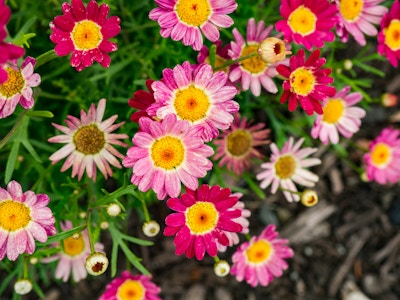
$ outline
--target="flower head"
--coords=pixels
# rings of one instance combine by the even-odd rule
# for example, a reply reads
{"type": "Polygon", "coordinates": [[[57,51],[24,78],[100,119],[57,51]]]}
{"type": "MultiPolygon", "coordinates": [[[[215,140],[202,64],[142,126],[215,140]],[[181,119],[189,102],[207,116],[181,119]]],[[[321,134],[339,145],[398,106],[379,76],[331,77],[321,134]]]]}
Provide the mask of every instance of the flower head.
{"type": "Polygon", "coordinates": [[[316,191],[309,189],[305,189],[301,194],[301,203],[306,206],[309,207],[311,207],[317,204],[318,202],[318,195],[316,192],[316,191]]]}
{"type": "Polygon", "coordinates": [[[32,87],[35,87],[39,85],[41,80],[40,75],[34,72],[34,67],[36,63],[35,59],[31,57],[26,57],[19,68],[16,66],[9,63],[5,65],[4,69],[7,74],[7,80],[0,84],[0,118],[5,118],[13,113],[18,103],[20,103],[23,108],[30,109],[34,104],[34,100],[32,96],[32,87]]]}
{"type": "Polygon", "coordinates": [[[118,277],[113,280],[107,285],[104,293],[100,296],[99,300],[162,300],[158,295],[160,293],[160,289],[157,285],[152,282],[150,277],[143,275],[133,275],[128,271],[123,271],[120,277],[118,277]]]}
{"type": "Polygon", "coordinates": [[[159,200],[163,199],[168,195],[171,197],[177,197],[181,191],[181,182],[187,187],[195,190],[198,186],[198,178],[203,178],[212,167],[212,163],[206,158],[213,154],[212,148],[204,143],[197,129],[191,126],[189,122],[184,120],[178,120],[174,114],[169,114],[160,122],[143,117],[139,121],[140,131],[135,134],[132,140],[134,146],[130,147],[123,161],[125,167],[134,169],[131,179],[132,184],[138,185],[139,190],[144,192],[153,189],[159,200]]]}
{"type": "Polygon", "coordinates": [[[220,38],[219,28],[229,28],[233,23],[233,19],[227,15],[231,13],[237,8],[237,4],[235,0],[227,0],[223,1],[211,0],[173,0],[169,1],[159,0],[154,1],[159,6],[150,11],[149,16],[150,19],[158,22],[161,28],[160,33],[163,38],[171,37],[173,41],[178,41],[182,40],[182,43],[187,46],[191,46],[194,50],[199,51],[203,44],[202,32],[212,43],[216,41],[220,38]]]}
{"type": "Polygon", "coordinates": [[[113,52],[117,50],[117,45],[109,40],[119,34],[120,30],[120,20],[117,16],[107,17],[110,9],[107,4],[98,5],[95,0],[92,0],[88,3],[86,8],[81,0],[72,0],[70,4],[65,1],[62,5],[63,15],[55,17],[50,24],[50,28],[52,32],[50,36],[51,41],[56,44],[55,49],[56,54],[60,56],[65,56],[72,52],[70,62],[72,67],[75,67],[77,71],[82,71],[83,69],[92,65],[94,60],[99,63],[104,67],[109,68],[111,60],[107,52],[113,52]]]}
{"type": "Polygon", "coordinates": [[[257,286],[259,284],[262,286],[267,286],[275,277],[279,277],[283,274],[283,270],[287,269],[288,265],[284,259],[293,257],[294,254],[291,248],[286,245],[288,242],[287,240],[278,238],[278,232],[275,231],[275,225],[268,225],[259,236],[253,236],[249,242],[243,242],[232,257],[233,264],[231,268],[231,274],[236,276],[236,279],[240,282],[244,280],[253,287],[257,286]]]}
{"type": "Polygon", "coordinates": [[[178,65],[172,69],[163,69],[163,80],[154,82],[152,86],[156,103],[150,106],[147,111],[151,115],[156,115],[159,119],[163,119],[167,114],[175,114],[178,120],[187,120],[193,126],[198,127],[202,133],[202,137],[205,141],[209,141],[219,135],[218,129],[224,130],[229,128],[233,120],[232,113],[239,111],[239,105],[233,99],[237,92],[236,88],[227,84],[227,75],[224,71],[213,72],[212,67],[208,64],[202,64],[196,67],[192,65],[188,62],[184,62],[182,65],[178,65]]]}
{"type": "Polygon", "coordinates": [[[20,184],[15,181],[11,181],[7,186],[7,189],[0,188],[0,262],[6,255],[9,260],[15,261],[19,255],[25,252],[31,255],[35,250],[35,240],[42,242],[46,242],[49,235],[54,235],[56,231],[54,226],[55,220],[51,211],[47,206],[50,200],[46,194],[36,194],[30,190],[23,192],[20,184]]]}
{"type": "Polygon", "coordinates": [[[298,101],[309,116],[316,112],[321,115],[323,112],[320,102],[330,96],[334,96],[336,92],[335,88],[327,85],[334,81],[333,77],[328,77],[331,73],[331,69],[325,68],[326,69],[320,68],[325,64],[326,60],[325,58],[320,58],[320,51],[315,49],[306,61],[305,58],[305,54],[303,49],[300,49],[298,53],[290,58],[290,66],[280,65],[277,66],[277,72],[288,79],[283,82],[284,91],[279,102],[284,103],[289,99],[288,105],[289,111],[294,111],[297,107],[298,101]]]}
{"type": "Polygon", "coordinates": [[[286,46],[284,41],[276,37],[268,37],[261,42],[257,50],[262,60],[268,64],[271,64],[276,63],[282,61],[286,58],[286,56],[291,54],[292,52],[286,49],[286,46]]]}
{"type": "Polygon", "coordinates": [[[338,132],[347,138],[351,138],[352,135],[358,131],[361,124],[361,120],[365,115],[366,113],[364,109],[352,106],[362,100],[362,94],[357,92],[355,93],[349,93],[350,89],[350,86],[346,86],[338,92],[332,98],[328,98],[324,100],[322,105],[323,109],[323,114],[317,116],[312,129],[311,134],[313,138],[319,138],[323,144],[327,144],[329,140],[333,144],[339,143],[339,136],[338,132]]]}
{"type": "Polygon", "coordinates": [[[400,130],[389,127],[382,130],[380,134],[369,144],[369,152],[364,155],[364,160],[366,164],[366,169],[368,180],[374,180],[381,184],[394,183],[398,182],[400,178],[400,130]]]}
{"type": "Polygon", "coordinates": [[[282,0],[280,8],[280,12],[283,19],[276,23],[276,29],[284,34],[285,39],[289,42],[293,41],[297,44],[302,45],[308,50],[311,50],[313,46],[320,48],[324,46],[324,42],[334,42],[335,36],[330,30],[337,24],[337,8],[327,0],[312,1],[306,0],[282,0]]]}
{"type": "Polygon", "coordinates": [[[388,13],[385,14],[382,19],[380,25],[380,31],[378,34],[378,53],[381,55],[385,55],[390,62],[394,67],[398,67],[398,61],[400,58],[400,0],[395,0],[388,13]]]}
{"type": "Polygon", "coordinates": [[[109,216],[114,217],[118,216],[121,212],[121,206],[117,203],[110,203],[107,207],[106,211],[109,216]]]}
{"type": "Polygon", "coordinates": [[[321,164],[321,160],[316,158],[305,158],[309,155],[317,151],[317,148],[312,148],[308,147],[301,149],[300,148],[304,140],[303,137],[294,144],[294,140],[291,136],[280,151],[274,142],[270,146],[272,153],[270,158],[270,162],[263,163],[261,166],[264,170],[257,174],[257,179],[261,180],[260,187],[265,188],[272,184],[271,192],[275,194],[279,186],[284,189],[283,193],[289,202],[300,200],[295,183],[308,187],[313,187],[319,179],[317,175],[304,168],[321,164]]]}
{"type": "Polygon", "coordinates": [[[133,97],[128,100],[128,104],[129,106],[138,110],[132,114],[131,113],[130,120],[133,122],[138,122],[139,119],[144,116],[145,117],[151,117],[147,114],[146,110],[151,104],[155,103],[154,94],[154,92],[151,86],[154,81],[155,80],[148,79],[150,80],[146,80],[146,86],[148,90],[149,91],[141,90],[137,90],[133,95],[133,97]]]}
{"type": "Polygon", "coordinates": [[[180,198],[172,198],[167,201],[167,206],[176,212],[169,215],[165,221],[167,226],[164,231],[164,235],[169,236],[175,236],[174,241],[176,248],[175,254],[180,255],[185,253],[188,258],[195,256],[197,260],[202,260],[206,252],[211,256],[216,256],[218,251],[217,244],[227,246],[229,242],[225,232],[241,232],[243,227],[234,220],[242,215],[240,209],[232,209],[239,199],[235,196],[231,195],[230,189],[216,186],[201,185],[197,191],[188,189],[180,198]]]}
{"type": "Polygon", "coordinates": [[[155,220],[145,221],[142,227],[143,234],[149,237],[153,237],[157,235],[160,231],[160,225],[155,220]]]}
{"type": "Polygon", "coordinates": [[[101,252],[93,252],[86,258],[85,263],[85,267],[87,271],[90,275],[97,276],[102,274],[107,270],[109,263],[109,261],[105,254],[101,252]]]}
{"type": "Polygon", "coordinates": [[[225,260],[220,260],[214,264],[214,272],[216,275],[220,277],[224,277],[228,275],[230,271],[230,267],[229,263],[225,260]]]}
{"type": "Polygon", "coordinates": [[[265,124],[261,123],[253,125],[248,121],[246,117],[241,118],[238,113],[234,115],[234,121],[229,129],[223,132],[220,139],[212,141],[217,147],[217,152],[213,159],[218,159],[222,158],[219,163],[219,166],[227,165],[228,170],[234,171],[239,176],[245,169],[249,168],[252,158],[262,158],[263,156],[256,147],[270,143],[268,139],[270,129],[263,129],[265,124]]]}
{"type": "Polygon", "coordinates": [[[94,103],[91,105],[87,114],[81,109],[80,119],[70,115],[67,116],[66,122],[68,127],[52,123],[52,125],[65,134],[50,138],[48,142],[57,143],[66,143],[66,145],[49,157],[54,164],[66,157],[67,158],[60,171],[63,172],[72,166],[72,177],[78,175],[78,179],[81,179],[85,170],[89,178],[96,181],[96,165],[105,177],[112,176],[112,171],[110,165],[121,169],[121,164],[115,157],[123,158],[124,156],[111,145],[128,146],[119,140],[129,137],[125,134],[115,134],[110,133],[124,124],[124,122],[115,125],[114,123],[118,116],[115,115],[102,122],[106,105],[106,99],[101,99],[96,110],[94,103]]]}
{"type": "Polygon", "coordinates": [[[14,287],[15,292],[20,295],[25,295],[29,293],[32,289],[33,287],[32,282],[28,279],[20,279],[15,282],[14,287]]]}

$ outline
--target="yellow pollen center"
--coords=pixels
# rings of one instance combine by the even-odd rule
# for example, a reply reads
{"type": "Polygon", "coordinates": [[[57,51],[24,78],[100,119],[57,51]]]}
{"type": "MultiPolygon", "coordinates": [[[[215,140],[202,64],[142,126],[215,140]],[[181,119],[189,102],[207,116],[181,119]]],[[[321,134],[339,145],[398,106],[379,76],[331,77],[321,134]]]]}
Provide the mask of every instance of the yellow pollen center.
{"type": "Polygon", "coordinates": [[[314,32],[316,28],[317,17],[316,16],[311,10],[303,5],[300,5],[298,8],[291,13],[288,19],[288,24],[291,29],[294,33],[296,33],[300,34],[304,36],[308,35],[314,32]]]}
{"type": "MultiPolygon", "coordinates": [[[[254,74],[258,74],[264,71],[267,67],[267,63],[263,61],[259,55],[252,57],[244,60],[240,63],[242,67],[250,73],[254,74]]],[[[243,48],[240,56],[243,57],[251,54],[255,52],[258,52],[259,45],[258,44],[256,45],[248,45],[243,48]]]]}
{"type": "Polygon", "coordinates": [[[0,228],[6,231],[16,231],[27,226],[30,222],[31,218],[30,213],[30,209],[25,204],[15,201],[11,200],[7,200],[0,203],[0,228]]]}
{"type": "Polygon", "coordinates": [[[203,25],[204,23],[208,21],[209,17],[211,14],[211,8],[208,0],[179,0],[175,6],[175,10],[177,14],[179,19],[186,24],[194,27],[203,25]]]}
{"type": "Polygon", "coordinates": [[[358,20],[360,15],[361,15],[363,7],[363,0],[340,0],[340,3],[339,7],[340,13],[343,17],[345,19],[350,22],[354,22],[358,20]]]}
{"type": "Polygon", "coordinates": [[[197,202],[186,210],[186,223],[189,228],[191,233],[200,235],[205,234],[211,231],[216,227],[218,220],[219,216],[218,212],[213,204],[209,202],[197,202]]]}
{"type": "Polygon", "coordinates": [[[6,81],[2,84],[0,84],[0,94],[6,97],[6,98],[10,98],[15,95],[17,94],[21,94],[23,89],[25,85],[25,80],[19,70],[15,70],[9,67],[8,67],[4,69],[7,73],[8,77],[6,81]]]}
{"type": "Polygon", "coordinates": [[[75,143],[76,150],[86,155],[93,155],[99,153],[103,148],[105,144],[105,138],[104,133],[94,124],[84,126],[78,129],[76,133],[74,134],[73,139],[74,145],[75,143]]]}
{"type": "Polygon", "coordinates": [[[150,151],[152,160],[155,166],[162,168],[166,170],[171,170],[175,168],[180,166],[184,160],[185,154],[185,148],[181,140],[178,138],[170,136],[165,136],[155,141],[151,147],[150,151]]]}
{"type": "Polygon", "coordinates": [[[377,143],[374,147],[371,154],[371,159],[373,164],[377,167],[383,167],[385,166],[390,162],[391,158],[391,149],[387,144],[383,143],[377,143]]]}
{"type": "Polygon", "coordinates": [[[287,179],[292,177],[295,171],[297,166],[296,162],[292,156],[286,155],[288,156],[283,156],[279,158],[277,162],[275,164],[275,169],[277,176],[278,176],[282,179],[287,179]]]}
{"type": "Polygon", "coordinates": [[[227,149],[229,153],[233,156],[237,156],[238,157],[247,155],[251,149],[252,145],[252,138],[248,131],[240,129],[235,130],[235,131],[228,135],[227,140],[227,149]]]}
{"type": "Polygon", "coordinates": [[[345,106],[342,100],[343,99],[329,99],[325,106],[323,108],[323,122],[325,122],[331,124],[336,124],[341,118],[344,112],[345,106]]]}
{"type": "Polygon", "coordinates": [[[246,255],[249,262],[256,264],[263,263],[268,259],[270,258],[272,250],[272,247],[270,243],[266,240],[258,240],[249,247],[246,251],[246,255]]]}
{"type": "Polygon", "coordinates": [[[299,67],[291,74],[289,79],[291,84],[291,91],[295,93],[303,96],[307,96],[309,93],[313,91],[314,87],[316,81],[312,71],[303,67],[299,67]]]}
{"type": "Polygon", "coordinates": [[[395,51],[400,50],[400,21],[399,19],[395,19],[393,20],[392,20],[388,27],[384,30],[385,39],[385,43],[391,50],[395,51]]]}
{"type": "Polygon", "coordinates": [[[194,123],[200,121],[205,118],[209,109],[210,105],[209,98],[203,90],[198,88],[193,85],[191,85],[186,88],[182,90],[178,90],[175,95],[174,106],[176,113],[180,119],[189,121],[194,123]]]}
{"type": "Polygon", "coordinates": [[[97,48],[103,39],[103,36],[101,32],[101,27],[96,23],[90,20],[81,20],[83,21],[76,22],[74,27],[71,33],[71,38],[74,44],[76,49],[81,50],[89,50],[97,48]]]}
{"type": "Polygon", "coordinates": [[[120,300],[143,300],[144,298],[145,293],[145,289],[140,281],[129,279],[128,279],[118,288],[117,293],[117,299],[120,300]]]}
{"type": "Polygon", "coordinates": [[[80,234],[79,233],[78,237],[72,236],[67,238],[63,240],[64,252],[66,254],[70,256],[75,256],[82,253],[84,251],[85,247],[85,243],[82,235],[80,234]]]}

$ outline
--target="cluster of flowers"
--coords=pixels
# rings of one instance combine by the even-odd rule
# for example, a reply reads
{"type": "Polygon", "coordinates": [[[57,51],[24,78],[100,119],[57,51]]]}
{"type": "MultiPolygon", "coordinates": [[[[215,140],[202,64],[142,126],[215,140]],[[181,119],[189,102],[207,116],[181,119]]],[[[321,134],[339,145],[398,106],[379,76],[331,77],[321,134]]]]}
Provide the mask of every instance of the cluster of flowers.
{"type": "MultiPolygon", "coordinates": [[[[202,260],[206,253],[212,257],[241,242],[238,233],[249,234],[249,213],[241,199],[242,195],[224,187],[198,183],[213,168],[213,160],[238,175],[249,169],[254,159],[266,159],[258,147],[270,144],[269,131],[264,124],[255,124],[239,114],[240,106],[233,98],[240,92],[250,90],[255,97],[261,95],[261,87],[273,94],[279,92],[274,80],[283,77],[281,103],[288,101],[288,111],[294,111],[298,105],[310,116],[317,113],[310,135],[324,144],[339,142],[339,133],[349,139],[359,130],[365,110],[354,105],[362,100],[362,95],[346,86],[336,92],[330,68],[323,68],[326,62],[319,49],[336,38],[331,29],[336,28],[339,39],[345,43],[351,34],[359,45],[366,45],[365,35],[378,36],[378,53],[386,56],[392,65],[397,67],[400,56],[400,0],[395,0],[389,11],[379,0],[351,1],[333,1],[283,0],[280,7],[281,19],[274,25],[279,34],[271,36],[274,26],[249,18],[245,39],[236,27],[232,32],[234,40],[223,46],[218,29],[230,27],[234,21],[227,15],[237,10],[236,0],[219,1],[209,0],[200,1],[156,0],[157,7],[150,11],[149,18],[160,23],[162,38],[170,37],[199,52],[196,65],[186,61],[173,67],[163,69],[161,80],[147,80],[148,91],[138,90],[127,103],[137,110],[131,116],[131,121],[138,122],[139,130],[133,136],[131,145],[124,156],[114,146],[128,147],[123,141],[129,135],[112,133],[125,123],[116,123],[117,114],[103,121],[107,100],[101,99],[96,107],[93,103],[87,113],[82,110],[79,118],[71,115],[65,120],[66,126],[53,124],[62,134],[50,138],[49,142],[66,144],[49,158],[54,164],[65,159],[61,169],[62,173],[72,167],[72,177],[82,178],[84,173],[95,182],[98,168],[105,178],[112,176],[112,167],[132,169],[131,182],[142,192],[153,191],[173,211],[166,219],[165,236],[173,236],[177,254],[202,260]],[[216,45],[216,54],[203,45],[203,35],[216,45]],[[307,59],[303,48],[292,56],[293,43],[312,51],[307,59]],[[216,153],[208,143],[212,143],[217,148],[216,153]]],[[[97,62],[107,68],[110,64],[109,52],[117,51],[117,45],[109,40],[120,32],[120,18],[108,16],[110,9],[106,4],[99,5],[93,0],[85,7],[82,0],[73,0],[62,5],[63,15],[55,17],[50,26],[52,32],[50,38],[56,45],[55,52],[60,56],[71,54],[71,65],[79,72],[97,62]]],[[[48,196],[30,191],[23,193],[20,185],[12,180],[5,190],[0,188],[0,259],[16,260],[21,253],[32,254],[35,250],[35,239],[42,242],[55,233],[55,219],[47,205],[50,200],[48,196]]],[[[304,139],[289,138],[280,150],[276,143],[270,143],[271,156],[260,166],[262,170],[256,176],[263,190],[271,185],[271,192],[276,193],[280,187],[289,202],[302,200],[307,206],[315,202],[316,194],[298,192],[297,185],[313,188],[319,177],[307,169],[321,163],[321,159],[310,157],[318,148],[302,147],[304,139]]],[[[229,273],[253,286],[266,286],[288,266],[286,260],[294,255],[286,240],[279,238],[274,225],[268,225],[263,231],[238,247],[232,258],[232,268],[221,260],[216,265],[216,273],[224,277],[229,273]]],[[[14,60],[23,55],[23,49],[2,41],[7,35],[5,29],[10,13],[3,0],[0,4],[0,103],[0,119],[12,115],[18,102],[26,109],[33,107],[32,88],[40,84],[40,76],[34,72],[35,60],[27,56],[19,68],[14,60]]],[[[88,231],[83,231],[53,245],[61,248],[59,253],[42,261],[47,262],[59,260],[55,276],[67,282],[72,272],[74,281],[84,279],[88,272],[95,275],[103,273],[108,265],[102,244],[91,245],[88,231]]],[[[400,178],[400,145],[399,130],[387,127],[371,144],[364,158],[368,178],[382,184],[398,182],[400,178]]],[[[159,299],[160,290],[147,276],[124,273],[108,285],[101,299],[128,299],[133,292],[140,299],[159,299]]],[[[72,228],[72,223],[66,220],[59,226],[64,231],[72,228]]],[[[150,224],[154,234],[160,230],[150,224]]]]}

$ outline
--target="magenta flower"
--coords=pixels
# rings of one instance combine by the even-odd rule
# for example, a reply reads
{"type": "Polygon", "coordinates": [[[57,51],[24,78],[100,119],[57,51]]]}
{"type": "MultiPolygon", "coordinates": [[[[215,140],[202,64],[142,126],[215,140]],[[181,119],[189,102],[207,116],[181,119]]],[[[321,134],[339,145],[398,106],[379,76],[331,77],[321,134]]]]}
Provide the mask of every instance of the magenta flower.
{"type": "Polygon", "coordinates": [[[293,41],[297,44],[302,45],[308,50],[311,50],[313,46],[320,48],[324,46],[324,42],[333,42],[336,36],[330,31],[337,23],[337,9],[335,5],[326,0],[310,1],[312,0],[282,0],[280,8],[280,13],[284,20],[281,20],[276,23],[276,29],[284,34],[285,39],[289,42],[293,41]]]}
{"type": "Polygon", "coordinates": [[[325,58],[320,58],[320,53],[319,49],[315,50],[305,62],[305,54],[303,49],[300,49],[298,53],[290,58],[290,66],[280,65],[277,66],[277,70],[279,74],[288,79],[283,82],[284,91],[279,102],[284,103],[289,99],[288,105],[289,111],[294,111],[297,107],[298,101],[308,115],[312,115],[315,110],[319,115],[323,113],[321,102],[328,97],[334,96],[336,92],[335,88],[327,85],[334,81],[333,77],[328,77],[331,73],[331,69],[325,68],[326,69],[320,68],[325,64],[326,60],[325,58]]]}
{"type": "Polygon", "coordinates": [[[200,136],[199,130],[190,125],[189,121],[178,120],[174,114],[168,115],[160,122],[144,117],[139,119],[140,131],[135,134],[132,140],[134,146],[130,147],[123,161],[123,165],[127,168],[132,168],[133,172],[131,179],[132,183],[138,186],[139,190],[145,192],[152,188],[157,195],[158,199],[162,200],[168,195],[171,197],[178,197],[181,191],[181,182],[189,189],[197,189],[198,185],[198,178],[203,178],[212,167],[212,162],[206,158],[213,154],[212,148],[204,143],[200,136]]]}
{"type": "Polygon", "coordinates": [[[147,114],[146,110],[151,104],[155,103],[154,95],[154,91],[153,91],[151,86],[154,81],[155,80],[148,79],[150,80],[146,80],[146,86],[149,91],[141,90],[137,90],[133,95],[133,97],[128,100],[128,105],[133,108],[137,109],[138,110],[131,114],[130,119],[133,122],[138,122],[139,119],[144,116],[145,117],[151,117],[147,114]]]}
{"type": "Polygon", "coordinates": [[[389,127],[382,130],[378,137],[377,137],[369,144],[369,152],[364,155],[364,160],[366,164],[366,169],[368,180],[374,180],[380,184],[395,183],[399,181],[400,177],[400,130],[389,127]]]}
{"type": "Polygon", "coordinates": [[[236,276],[236,279],[240,282],[244,280],[253,287],[255,287],[259,284],[262,286],[267,286],[276,277],[282,276],[283,270],[287,269],[288,265],[285,259],[293,257],[294,254],[292,249],[286,245],[288,242],[287,240],[278,238],[278,232],[275,231],[275,225],[268,225],[259,236],[253,236],[249,242],[244,242],[232,256],[233,265],[231,269],[231,274],[236,276]]]}
{"type": "Polygon", "coordinates": [[[107,285],[104,293],[100,296],[99,300],[162,300],[158,295],[160,293],[160,289],[157,285],[152,282],[150,277],[143,275],[133,275],[128,271],[123,271],[120,277],[115,278],[107,285]]]}
{"type": "Polygon", "coordinates": [[[400,58],[400,0],[395,0],[388,13],[384,15],[381,21],[380,25],[381,29],[378,35],[378,53],[381,55],[385,55],[390,62],[394,67],[398,67],[398,61],[400,58]]]}
{"type": "Polygon", "coordinates": [[[175,254],[180,255],[185,253],[188,258],[195,256],[197,260],[202,260],[206,252],[212,257],[217,255],[217,243],[226,246],[230,243],[225,232],[241,232],[243,228],[235,219],[241,217],[241,213],[240,209],[231,209],[238,202],[238,197],[231,195],[231,190],[228,188],[222,188],[218,186],[209,186],[204,184],[197,190],[193,190],[187,189],[186,193],[182,194],[180,198],[172,198],[167,201],[167,206],[176,212],[169,215],[165,221],[167,226],[164,230],[164,235],[169,236],[175,236],[174,241],[176,248],[175,254]]]}
{"type": "Polygon", "coordinates": [[[56,44],[55,51],[58,56],[65,56],[72,52],[70,62],[72,67],[75,67],[77,71],[82,71],[83,69],[92,65],[94,60],[104,67],[109,68],[111,60],[107,52],[113,52],[117,50],[117,45],[109,40],[119,34],[120,30],[120,20],[117,16],[107,17],[111,8],[106,4],[98,5],[95,0],[92,0],[88,3],[86,8],[81,0],[72,0],[70,4],[65,1],[62,5],[63,15],[55,17],[50,24],[50,28],[52,32],[50,36],[51,41],[56,44]]]}
{"type": "Polygon", "coordinates": [[[202,32],[212,43],[216,41],[220,38],[219,28],[229,28],[233,23],[233,19],[227,15],[231,13],[237,8],[237,4],[235,0],[227,0],[223,1],[215,0],[154,0],[158,6],[150,11],[149,16],[150,19],[158,22],[161,28],[160,33],[163,38],[171,37],[173,41],[178,41],[182,40],[182,43],[187,46],[191,46],[194,50],[199,51],[203,44],[202,32]]]}
{"type": "Polygon", "coordinates": [[[53,235],[57,232],[54,226],[55,220],[51,210],[47,206],[50,200],[47,194],[36,194],[30,190],[23,192],[20,184],[16,181],[12,181],[7,185],[7,189],[0,188],[0,262],[7,255],[8,260],[15,261],[19,255],[24,253],[33,254],[35,250],[35,240],[42,242],[46,242],[49,236],[53,235]]]}

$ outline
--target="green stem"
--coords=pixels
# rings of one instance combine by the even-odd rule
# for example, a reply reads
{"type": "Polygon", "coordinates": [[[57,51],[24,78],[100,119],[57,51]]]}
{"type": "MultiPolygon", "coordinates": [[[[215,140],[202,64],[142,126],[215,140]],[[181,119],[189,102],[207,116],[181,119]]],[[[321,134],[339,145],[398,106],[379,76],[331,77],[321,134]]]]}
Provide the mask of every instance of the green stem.
{"type": "Polygon", "coordinates": [[[244,56],[242,56],[234,60],[230,60],[221,65],[213,69],[214,72],[222,70],[232,65],[248,59],[255,57],[259,55],[258,52],[254,52],[244,56]]]}
{"type": "Polygon", "coordinates": [[[215,263],[218,263],[220,260],[218,256],[216,256],[218,255],[214,256],[214,259],[215,263]]]}
{"type": "Polygon", "coordinates": [[[88,211],[87,216],[86,224],[88,235],[90,247],[91,253],[94,253],[95,251],[94,243],[93,241],[92,230],[90,224],[91,215],[91,211],[88,211]]]}
{"type": "Polygon", "coordinates": [[[302,192],[296,191],[294,191],[280,187],[279,188],[280,190],[285,191],[290,193],[299,195],[300,197],[302,194],[302,192]]]}
{"type": "Polygon", "coordinates": [[[14,125],[8,133],[0,142],[0,149],[4,146],[16,131],[20,125],[27,111],[28,110],[24,110],[18,118],[14,125]]]}
{"type": "Polygon", "coordinates": [[[249,241],[251,240],[251,236],[248,232],[247,234],[245,234],[246,239],[249,241]]]}
{"type": "Polygon", "coordinates": [[[26,255],[24,255],[23,258],[23,278],[26,279],[28,278],[28,260],[26,255]]]}
{"type": "Polygon", "coordinates": [[[140,200],[142,203],[143,212],[145,217],[145,221],[147,222],[150,221],[149,211],[148,210],[145,200],[141,199],[140,200]]]}
{"type": "Polygon", "coordinates": [[[36,64],[35,68],[37,68],[42,65],[59,57],[55,52],[54,49],[52,49],[42,54],[36,58],[36,64]]]}

